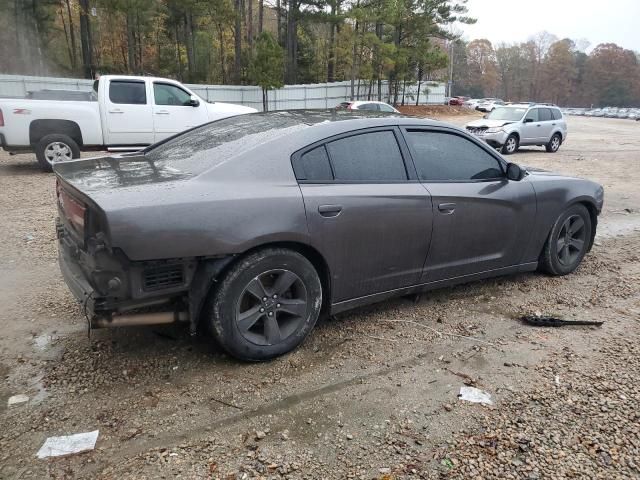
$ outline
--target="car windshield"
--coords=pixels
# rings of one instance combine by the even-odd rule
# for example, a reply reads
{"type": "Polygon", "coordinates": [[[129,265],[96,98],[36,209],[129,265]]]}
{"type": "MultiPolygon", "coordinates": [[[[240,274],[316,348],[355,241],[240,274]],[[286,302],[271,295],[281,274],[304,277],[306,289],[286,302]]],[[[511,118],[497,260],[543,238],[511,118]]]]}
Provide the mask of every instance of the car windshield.
{"type": "Polygon", "coordinates": [[[487,117],[487,119],[496,120],[519,121],[518,120],[522,119],[527,109],[525,108],[497,108],[490,113],[487,117]]]}

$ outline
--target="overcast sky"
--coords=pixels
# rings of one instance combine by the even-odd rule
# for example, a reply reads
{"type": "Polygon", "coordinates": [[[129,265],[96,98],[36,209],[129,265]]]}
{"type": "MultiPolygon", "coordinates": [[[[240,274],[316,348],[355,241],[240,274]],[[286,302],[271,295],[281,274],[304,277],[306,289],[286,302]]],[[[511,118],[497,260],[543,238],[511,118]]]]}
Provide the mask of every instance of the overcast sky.
{"type": "Polygon", "coordinates": [[[625,48],[640,51],[640,0],[468,0],[469,15],[478,19],[477,24],[460,26],[464,33],[463,37],[469,40],[477,38],[487,38],[494,44],[504,41],[508,43],[525,41],[531,36],[539,31],[546,30],[560,38],[587,39],[591,44],[589,50],[598,44],[613,42],[625,48]]]}

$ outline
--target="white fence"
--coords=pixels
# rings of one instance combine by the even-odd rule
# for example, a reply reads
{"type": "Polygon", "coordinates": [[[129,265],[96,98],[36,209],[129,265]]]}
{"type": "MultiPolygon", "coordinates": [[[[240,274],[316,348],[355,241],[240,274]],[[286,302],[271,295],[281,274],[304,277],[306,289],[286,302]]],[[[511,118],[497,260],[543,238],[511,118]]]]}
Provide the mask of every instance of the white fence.
{"type": "MultiPolygon", "coordinates": [[[[288,85],[268,92],[270,110],[329,108],[350,99],[351,87],[349,81],[318,84],[288,85]]],[[[46,89],[55,89],[85,91],[91,91],[93,80],[67,78],[8,75],[0,75],[0,97],[24,97],[28,92],[46,89]]],[[[208,101],[216,101],[240,104],[262,110],[262,92],[259,86],[204,85],[186,85],[200,96],[208,101]]],[[[445,97],[445,83],[423,82],[420,88],[418,104],[443,104],[445,97]]],[[[405,94],[405,104],[415,105],[418,84],[406,85],[405,94]]],[[[363,81],[360,86],[358,99],[367,101],[368,83],[363,81]]],[[[386,80],[382,85],[383,100],[388,101],[388,86],[386,80]]],[[[399,93],[398,104],[402,99],[402,92],[399,93]]],[[[377,85],[374,85],[373,92],[377,91],[377,85]]],[[[374,92],[372,100],[376,100],[374,92]]],[[[358,89],[356,84],[356,95],[358,89]]]]}

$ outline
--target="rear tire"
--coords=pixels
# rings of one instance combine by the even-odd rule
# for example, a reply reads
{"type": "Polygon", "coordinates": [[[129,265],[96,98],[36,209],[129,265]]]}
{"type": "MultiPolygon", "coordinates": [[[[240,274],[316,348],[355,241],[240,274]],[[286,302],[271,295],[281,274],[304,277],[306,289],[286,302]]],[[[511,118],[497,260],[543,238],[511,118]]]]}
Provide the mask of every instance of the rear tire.
{"type": "Polygon", "coordinates": [[[322,289],[320,279],[314,267],[303,255],[291,250],[280,248],[268,248],[248,255],[234,264],[224,277],[210,299],[206,313],[216,340],[227,353],[239,359],[249,361],[264,361],[286,353],[300,345],[315,325],[322,306],[322,289]]]}
{"type": "Polygon", "coordinates": [[[80,158],[80,150],[77,143],[69,136],[62,134],[49,134],[41,138],[35,145],[35,152],[37,160],[42,170],[46,172],[51,172],[54,163],[80,158]]]}
{"type": "Polygon", "coordinates": [[[591,240],[592,230],[591,218],[586,207],[579,203],[570,207],[558,217],[549,234],[541,255],[539,269],[551,275],[559,276],[571,273],[579,266],[587,251],[591,240]]]}
{"type": "Polygon", "coordinates": [[[556,153],[560,147],[562,143],[562,138],[560,134],[559,133],[555,133],[551,138],[549,142],[545,145],[546,151],[550,153],[556,153]]]}
{"type": "Polygon", "coordinates": [[[518,151],[519,145],[519,140],[517,135],[511,133],[508,137],[501,149],[501,152],[506,155],[510,155],[518,151]]]}

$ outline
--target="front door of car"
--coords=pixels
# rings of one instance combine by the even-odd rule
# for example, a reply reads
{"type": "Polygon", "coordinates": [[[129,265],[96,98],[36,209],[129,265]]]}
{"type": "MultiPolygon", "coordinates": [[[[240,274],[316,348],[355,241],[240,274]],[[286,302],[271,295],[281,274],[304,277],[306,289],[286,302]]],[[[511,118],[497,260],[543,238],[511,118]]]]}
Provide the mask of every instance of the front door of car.
{"type": "Polygon", "coordinates": [[[526,181],[511,181],[506,178],[503,163],[488,149],[465,135],[453,131],[416,129],[406,128],[405,135],[420,178],[431,195],[434,211],[432,241],[421,279],[423,284],[502,268],[519,264],[529,238],[528,230],[533,224],[535,213],[535,195],[531,184],[526,181]]]}
{"type": "Polygon", "coordinates": [[[382,128],[345,135],[303,151],[294,156],[294,168],[303,194],[309,231],[317,249],[322,253],[328,264],[331,274],[332,299],[334,303],[415,284],[420,276],[431,238],[432,208],[430,196],[407,167],[408,153],[398,142],[399,130],[392,128],[382,128]]]}
{"type": "Polygon", "coordinates": [[[537,143],[542,135],[542,125],[539,118],[539,108],[531,108],[523,120],[524,124],[522,125],[520,143],[522,145],[528,145],[537,143]]]}
{"type": "Polygon", "coordinates": [[[191,105],[191,95],[186,91],[174,84],[162,82],[153,82],[154,103],[153,110],[154,137],[156,142],[195,126],[205,123],[208,119],[206,105],[201,102],[196,105],[191,105]]]}

